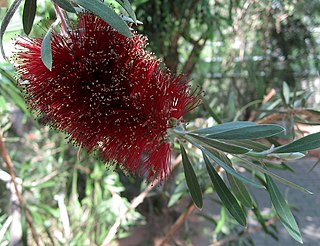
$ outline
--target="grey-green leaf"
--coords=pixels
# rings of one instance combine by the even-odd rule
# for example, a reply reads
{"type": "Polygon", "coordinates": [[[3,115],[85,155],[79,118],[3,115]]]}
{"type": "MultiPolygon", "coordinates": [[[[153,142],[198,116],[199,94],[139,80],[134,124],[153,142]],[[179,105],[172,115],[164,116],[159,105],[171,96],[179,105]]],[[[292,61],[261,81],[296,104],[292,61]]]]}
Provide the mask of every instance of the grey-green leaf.
{"type": "Polygon", "coordinates": [[[200,129],[191,132],[193,133],[200,134],[204,135],[221,133],[227,131],[238,129],[240,129],[244,127],[257,125],[257,123],[246,121],[236,121],[232,122],[229,122],[214,126],[206,128],[200,129]]]}
{"type": "Polygon", "coordinates": [[[230,130],[218,133],[208,135],[207,137],[209,138],[218,139],[235,140],[252,139],[256,139],[268,137],[278,134],[284,131],[285,130],[282,126],[271,124],[265,124],[263,125],[256,125],[248,126],[237,129],[230,130]]]}
{"type": "Polygon", "coordinates": [[[3,58],[7,60],[7,58],[4,51],[3,44],[3,37],[5,32],[12,17],[18,8],[22,1],[23,0],[15,0],[11,5],[3,19],[1,24],[0,31],[0,47],[1,53],[3,57],[3,58]]]}
{"type": "Polygon", "coordinates": [[[197,207],[201,209],[203,205],[202,192],[195,173],[189,159],[185,150],[182,144],[181,143],[180,147],[182,158],[182,162],[183,164],[186,181],[190,194],[194,203],[197,207]]]}
{"type": "Polygon", "coordinates": [[[251,149],[256,152],[259,152],[264,151],[270,149],[270,147],[259,142],[251,140],[226,140],[226,142],[240,146],[250,149],[251,149]]]}
{"type": "Polygon", "coordinates": [[[215,170],[213,166],[210,162],[207,156],[203,153],[203,155],[206,166],[208,172],[213,185],[216,191],[222,202],[227,209],[230,213],[239,223],[240,224],[244,226],[246,225],[246,216],[243,209],[241,207],[222,179],[219,175],[215,170]]]}
{"type": "Polygon", "coordinates": [[[43,39],[41,46],[41,57],[42,61],[47,68],[51,71],[52,69],[52,62],[53,64],[52,57],[51,40],[52,32],[56,25],[57,25],[58,21],[55,21],[50,27],[43,39]]]}
{"type": "Polygon", "coordinates": [[[205,144],[209,146],[223,151],[228,153],[237,154],[243,154],[248,152],[251,150],[244,147],[239,146],[229,143],[225,143],[221,141],[211,139],[203,137],[193,134],[190,133],[189,136],[196,139],[200,142],[205,144]]]}
{"type": "Polygon", "coordinates": [[[37,1],[35,0],[25,0],[25,2],[23,12],[23,26],[24,32],[28,35],[29,35],[32,29],[33,23],[35,18],[37,6],[37,1]]]}
{"type": "Polygon", "coordinates": [[[272,203],[282,223],[288,232],[294,239],[302,244],[303,243],[300,231],[293,215],[289,207],[278,188],[270,176],[266,175],[265,176],[267,185],[267,189],[269,193],[272,203]]]}
{"type": "Polygon", "coordinates": [[[276,149],[273,153],[282,153],[299,152],[306,151],[318,148],[320,148],[320,132],[316,132],[318,133],[311,134],[307,136],[301,138],[286,145],[281,146],[276,149]]]}
{"type": "Polygon", "coordinates": [[[255,204],[246,188],[244,184],[233,176],[228,173],[227,172],[227,177],[229,181],[230,186],[236,198],[245,206],[249,208],[253,208],[255,204]]]}
{"type": "Polygon", "coordinates": [[[133,10],[131,5],[129,1],[127,0],[116,0],[126,11],[136,24],[137,21],[135,13],[133,10]]]}
{"type": "Polygon", "coordinates": [[[94,14],[100,17],[116,30],[123,35],[129,38],[131,38],[131,32],[127,24],[109,7],[99,0],[76,0],[77,3],[94,14]]]}
{"type": "Polygon", "coordinates": [[[72,13],[76,13],[76,11],[72,5],[68,0],[54,0],[52,1],[58,5],[58,6],[67,11],[72,13]]]}
{"type": "MultiPolygon", "coordinates": [[[[192,139],[191,138],[190,142],[198,148],[204,153],[211,159],[217,163],[220,166],[227,172],[234,176],[241,181],[251,185],[257,188],[263,188],[265,187],[261,185],[246,177],[241,175],[228,165],[225,163],[220,159],[209,149],[207,149],[196,143],[192,141],[192,139]]],[[[187,139],[189,140],[189,138],[187,139]]]]}
{"type": "Polygon", "coordinates": [[[282,95],[286,105],[289,105],[290,101],[290,89],[287,83],[285,82],[283,82],[282,95]]]}
{"type": "Polygon", "coordinates": [[[243,161],[245,163],[238,163],[244,166],[248,166],[252,169],[256,171],[259,171],[270,176],[287,185],[293,188],[308,194],[313,194],[312,192],[304,188],[289,181],[267,170],[260,166],[253,163],[248,160],[245,159],[238,156],[235,157],[243,161]]]}

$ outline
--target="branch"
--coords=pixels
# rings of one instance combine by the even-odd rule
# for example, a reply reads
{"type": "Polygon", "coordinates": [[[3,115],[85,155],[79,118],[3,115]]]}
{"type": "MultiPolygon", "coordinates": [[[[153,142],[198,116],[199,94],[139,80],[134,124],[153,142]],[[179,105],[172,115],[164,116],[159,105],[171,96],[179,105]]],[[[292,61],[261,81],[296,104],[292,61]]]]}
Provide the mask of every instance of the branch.
{"type": "Polygon", "coordinates": [[[197,62],[197,58],[199,58],[200,54],[204,47],[206,43],[207,39],[207,33],[205,33],[198,39],[200,40],[195,40],[190,37],[186,37],[188,36],[184,33],[181,35],[194,46],[187,59],[187,60],[184,65],[182,70],[184,74],[190,75],[193,70],[197,62]],[[201,45],[200,42],[203,38],[204,39],[202,43],[201,45]]]}
{"type": "Polygon", "coordinates": [[[284,118],[289,117],[293,115],[304,115],[308,117],[313,117],[316,115],[304,108],[296,108],[286,111],[279,111],[278,113],[274,113],[269,115],[265,117],[260,120],[256,121],[256,123],[261,124],[266,124],[275,122],[283,119],[284,118]]]}
{"type": "Polygon", "coordinates": [[[178,219],[176,221],[170,228],[160,243],[159,246],[163,246],[167,245],[168,241],[171,240],[171,239],[180,228],[189,216],[195,209],[196,207],[193,202],[188,206],[188,207],[184,213],[180,215],[178,219]]]}
{"type": "Polygon", "coordinates": [[[67,37],[68,36],[70,32],[70,28],[67,22],[67,17],[65,11],[59,7],[55,2],[54,4],[54,8],[57,18],[60,21],[61,25],[60,24],[61,32],[62,34],[67,37]]]}
{"type": "Polygon", "coordinates": [[[7,168],[12,180],[16,194],[18,198],[20,204],[23,209],[28,224],[32,233],[33,238],[37,246],[39,245],[39,239],[33,226],[32,218],[31,217],[28,211],[24,200],[21,194],[16,180],[16,176],[14,172],[14,167],[10,157],[4,143],[2,135],[2,131],[0,127],[0,154],[2,157],[7,167],[7,168]]]}

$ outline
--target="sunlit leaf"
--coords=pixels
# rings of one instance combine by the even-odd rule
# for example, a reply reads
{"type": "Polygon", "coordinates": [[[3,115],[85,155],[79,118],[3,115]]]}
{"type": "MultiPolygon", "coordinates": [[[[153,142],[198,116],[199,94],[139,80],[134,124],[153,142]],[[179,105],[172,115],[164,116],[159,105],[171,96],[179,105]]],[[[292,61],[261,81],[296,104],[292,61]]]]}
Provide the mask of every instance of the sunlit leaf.
{"type": "Polygon", "coordinates": [[[285,82],[283,82],[282,93],[282,95],[284,99],[285,104],[288,105],[290,104],[290,89],[287,83],[285,82]]]}
{"type": "Polygon", "coordinates": [[[45,35],[41,45],[41,57],[42,61],[47,68],[51,71],[52,69],[52,62],[53,64],[52,58],[51,39],[53,29],[54,29],[58,22],[56,20],[50,27],[45,35]]]}
{"type": "Polygon", "coordinates": [[[302,244],[303,243],[299,228],[291,211],[288,205],[284,199],[278,188],[270,176],[266,175],[265,176],[267,184],[267,189],[269,193],[272,203],[282,223],[288,232],[294,239],[302,244]]]}
{"type": "Polygon", "coordinates": [[[218,221],[217,220],[217,224],[214,231],[214,234],[218,234],[222,229],[224,225],[225,226],[226,219],[227,215],[226,217],[226,211],[224,206],[222,206],[220,212],[220,217],[218,221]]]}
{"type": "Polygon", "coordinates": [[[169,201],[168,202],[168,207],[172,207],[176,202],[180,200],[182,196],[186,193],[186,190],[184,182],[182,182],[178,185],[177,186],[174,191],[170,197],[169,201]]]}
{"type": "Polygon", "coordinates": [[[100,17],[105,21],[112,27],[115,29],[120,33],[125,36],[129,38],[131,38],[131,32],[127,24],[109,7],[105,4],[99,0],[75,0],[77,3],[94,14],[100,17]]]}
{"type": "Polygon", "coordinates": [[[243,209],[241,207],[222,179],[216,171],[214,167],[210,162],[207,156],[203,153],[203,155],[207,170],[213,185],[216,191],[222,202],[226,208],[230,213],[237,221],[240,224],[244,226],[246,225],[246,216],[243,209]]]}
{"type": "Polygon", "coordinates": [[[15,0],[11,5],[3,19],[1,24],[0,31],[0,45],[1,53],[3,57],[3,58],[7,59],[7,58],[4,51],[3,44],[3,37],[5,32],[12,17],[18,8],[22,1],[23,0],[15,0]]]}
{"type": "Polygon", "coordinates": [[[181,143],[180,147],[182,158],[182,162],[183,164],[186,181],[190,194],[194,203],[198,208],[202,208],[203,205],[202,192],[200,187],[195,173],[189,159],[185,150],[182,144],[181,143]]]}

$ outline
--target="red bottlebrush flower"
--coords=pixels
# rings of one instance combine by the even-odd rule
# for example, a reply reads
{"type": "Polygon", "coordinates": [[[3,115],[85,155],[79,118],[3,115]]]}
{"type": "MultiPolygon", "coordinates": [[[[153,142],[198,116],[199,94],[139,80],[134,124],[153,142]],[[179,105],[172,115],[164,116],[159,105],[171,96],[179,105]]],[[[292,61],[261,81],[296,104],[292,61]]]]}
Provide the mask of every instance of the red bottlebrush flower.
{"type": "Polygon", "coordinates": [[[72,140],[87,148],[89,152],[96,150],[100,152],[104,160],[117,162],[126,170],[132,173],[143,173],[148,172],[148,179],[158,178],[161,180],[166,177],[170,169],[169,165],[171,150],[167,138],[167,130],[175,126],[171,122],[180,119],[189,111],[198,106],[200,94],[198,89],[190,94],[190,88],[182,76],[174,76],[166,69],[160,68],[160,62],[149,52],[145,50],[146,44],[146,37],[132,33],[132,39],[122,36],[101,19],[90,14],[83,14],[79,19],[77,27],[67,37],[54,32],[52,36],[52,45],[53,65],[51,71],[46,68],[41,59],[41,48],[42,38],[33,39],[19,37],[16,44],[15,66],[18,71],[25,93],[27,102],[31,109],[46,115],[49,124],[67,133],[72,140]]]}

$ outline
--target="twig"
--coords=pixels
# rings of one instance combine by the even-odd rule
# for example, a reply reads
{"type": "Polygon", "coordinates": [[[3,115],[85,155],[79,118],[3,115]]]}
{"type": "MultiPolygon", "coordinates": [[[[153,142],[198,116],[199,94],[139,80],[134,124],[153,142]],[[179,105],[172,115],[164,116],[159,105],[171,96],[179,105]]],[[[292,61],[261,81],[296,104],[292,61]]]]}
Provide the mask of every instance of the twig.
{"type": "Polygon", "coordinates": [[[58,18],[61,24],[60,27],[61,29],[61,33],[65,36],[67,37],[68,36],[70,32],[70,28],[67,22],[66,14],[64,10],[59,7],[55,2],[54,5],[54,9],[57,16],[57,20],[58,18]]]}
{"type": "MultiPolygon", "coordinates": [[[[211,246],[222,246],[226,244],[234,241],[238,241],[241,238],[247,237],[252,234],[257,232],[263,229],[263,228],[261,225],[259,226],[249,228],[239,235],[233,235],[229,237],[225,238],[210,245],[211,246]]],[[[273,225],[278,219],[277,215],[275,218],[269,220],[264,224],[267,226],[273,225]]]]}
{"type": "Polygon", "coordinates": [[[176,221],[170,228],[160,243],[159,246],[163,246],[167,245],[168,241],[172,240],[171,239],[180,228],[182,225],[193,211],[194,211],[196,207],[193,202],[188,207],[186,211],[182,214],[179,217],[176,221]]]}
{"type": "Polygon", "coordinates": [[[14,170],[13,164],[6,148],[3,141],[1,127],[0,129],[0,154],[2,157],[7,167],[9,173],[11,177],[19,202],[22,207],[25,214],[26,219],[32,233],[32,235],[36,245],[39,245],[39,239],[33,226],[32,218],[31,217],[28,211],[24,200],[21,194],[17,184],[16,177],[14,170]]]}
{"type": "Polygon", "coordinates": [[[281,120],[286,117],[290,117],[292,115],[304,115],[308,117],[311,117],[315,115],[310,112],[306,110],[308,109],[300,108],[298,108],[290,110],[283,112],[279,111],[278,113],[274,113],[269,115],[255,122],[259,124],[263,124],[272,123],[281,120]]]}
{"type": "MultiPolygon", "coordinates": [[[[133,199],[128,209],[124,212],[123,216],[118,216],[116,221],[110,230],[103,242],[102,245],[105,246],[109,245],[115,236],[121,224],[121,222],[122,218],[126,216],[130,211],[134,209],[143,202],[146,197],[151,190],[159,183],[159,179],[154,182],[149,184],[146,189],[133,199]]],[[[181,155],[180,154],[175,160],[172,166],[172,170],[173,169],[180,163],[182,159],[181,155]]]]}

